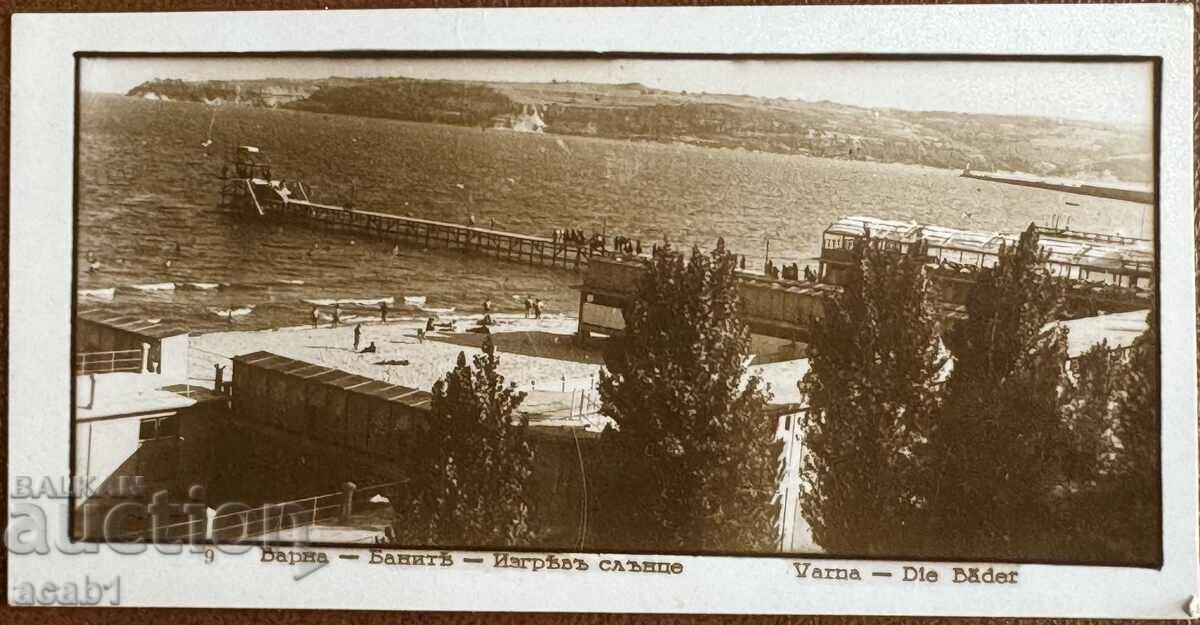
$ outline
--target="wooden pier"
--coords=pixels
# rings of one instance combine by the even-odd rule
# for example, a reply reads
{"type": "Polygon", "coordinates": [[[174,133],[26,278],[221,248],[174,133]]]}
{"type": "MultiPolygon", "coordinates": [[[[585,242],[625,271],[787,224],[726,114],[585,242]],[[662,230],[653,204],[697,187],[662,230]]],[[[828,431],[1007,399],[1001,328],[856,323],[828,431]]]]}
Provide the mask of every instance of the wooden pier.
{"type": "Polygon", "coordinates": [[[439,247],[521,263],[578,270],[584,269],[592,255],[617,256],[615,251],[544,237],[460,224],[333,206],[300,199],[281,199],[272,189],[268,198],[261,192],[249,194],[259,215],[291,222],[305,222],[325,228],[354,233],[400,244],[417,244],[426,248],[439,247]]]}

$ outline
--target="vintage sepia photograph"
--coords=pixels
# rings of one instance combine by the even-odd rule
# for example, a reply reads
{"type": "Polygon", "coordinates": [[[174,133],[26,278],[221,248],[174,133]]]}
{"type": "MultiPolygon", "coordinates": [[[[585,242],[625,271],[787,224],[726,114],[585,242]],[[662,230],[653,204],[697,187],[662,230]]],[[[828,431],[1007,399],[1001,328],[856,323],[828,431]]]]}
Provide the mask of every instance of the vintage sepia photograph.
{"type": "MultiPolygon", "coordinates": [[[[406,549],[954,560],[1159,567],[1163,562],[1157,182],[1159,63],[1148,58],[854,57],[362,53],[351,55],[82,55],[77,59],[72,472],[95,488],[72,499],[72,536],[86,541],[266,542],[406,549]]],[[[811,576],[846,574],[817,564],[811,576]]]]}

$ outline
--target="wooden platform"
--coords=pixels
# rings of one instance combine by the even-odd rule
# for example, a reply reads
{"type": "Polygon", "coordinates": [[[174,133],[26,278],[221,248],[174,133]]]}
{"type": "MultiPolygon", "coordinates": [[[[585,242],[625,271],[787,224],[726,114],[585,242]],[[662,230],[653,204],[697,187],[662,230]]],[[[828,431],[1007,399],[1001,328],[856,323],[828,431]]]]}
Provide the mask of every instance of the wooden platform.
{"type": "Polygon", "coordinates": [[[319,227],[351,232],[401,244],[411,244],[460,250],[465,253],[489,256],[508,261],[578,270],[586,267],[588,259],[594,255],[615,255],[615,252],[543,237],[467,225],[353,209],[297,199],[264,198],[262,194],[255,194],[253,206],[262,216],[294,222],[306,222],[319,227]]]}

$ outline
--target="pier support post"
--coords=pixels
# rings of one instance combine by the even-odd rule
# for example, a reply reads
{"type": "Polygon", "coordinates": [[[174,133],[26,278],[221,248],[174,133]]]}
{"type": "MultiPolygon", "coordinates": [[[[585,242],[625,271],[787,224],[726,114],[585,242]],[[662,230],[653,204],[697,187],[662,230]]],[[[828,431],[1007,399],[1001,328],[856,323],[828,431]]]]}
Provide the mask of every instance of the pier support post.
{"type": "Polygon", "coordinates": [[[343,522],[347,522],[352,514],[353,508],[353,498],[356,488],[356,484],[348,481],[342,484],[343,498],[340,520],[343,522]]]}

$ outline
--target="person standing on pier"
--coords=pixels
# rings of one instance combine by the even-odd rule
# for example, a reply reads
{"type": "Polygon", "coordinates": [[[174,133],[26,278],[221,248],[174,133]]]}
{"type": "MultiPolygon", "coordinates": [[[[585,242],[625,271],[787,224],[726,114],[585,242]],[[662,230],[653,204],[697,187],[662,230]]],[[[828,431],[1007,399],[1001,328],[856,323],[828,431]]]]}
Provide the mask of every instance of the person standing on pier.
{"type": "Polygon", "coordinates": [[[340,305],[335,302],[333,307],[332,316],[331,327],[337,327],[340,322],[340,305]]]}
{"type": "Polygon", "coordinates": [[[361,324],[355,324],[353,331],[353,350],[358,353],[361,340],[361,324]]]}
{"type": "Polygon", "coordinates": [[[387,324],[388,318],[387,320],[389,309],[388,305],[386,301],[381,301],[380,305],[381,321],[382,323],[387,324]]]}

